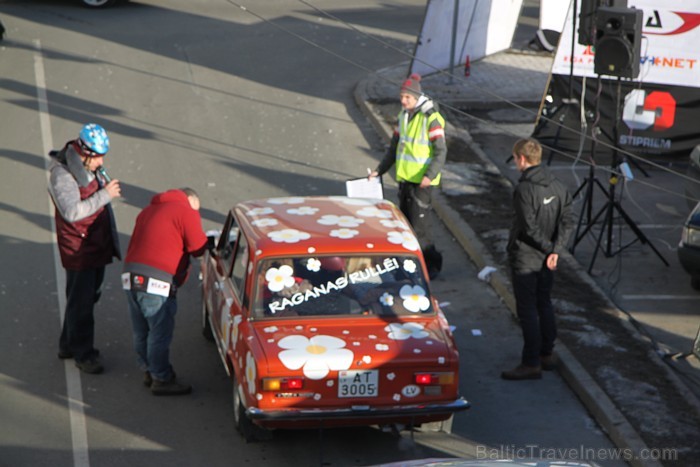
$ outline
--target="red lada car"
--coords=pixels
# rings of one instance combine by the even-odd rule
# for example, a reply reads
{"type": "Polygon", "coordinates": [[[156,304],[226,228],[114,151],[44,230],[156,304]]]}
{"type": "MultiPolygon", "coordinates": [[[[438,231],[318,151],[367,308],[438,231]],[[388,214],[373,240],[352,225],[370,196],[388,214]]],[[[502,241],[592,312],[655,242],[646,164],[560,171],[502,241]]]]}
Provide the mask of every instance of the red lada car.
{"type": "Polygon", "coordinates": [[[254,425],[266,429],[401,424],[415,427],[425,423],[448,420],[454,413],[470,406],[458,393],[459,355],[447,321],[431,293],[423,257],[416,238],[407,221],[395,205],[388,201],[340,197],[286,197],[244,202],[235,206],[228,214],[217,245],[202,261],[202,322],[204,334],[215,341],[226,371],[232,379],[235,427],[248,439],[254,436],[254,425]]]}

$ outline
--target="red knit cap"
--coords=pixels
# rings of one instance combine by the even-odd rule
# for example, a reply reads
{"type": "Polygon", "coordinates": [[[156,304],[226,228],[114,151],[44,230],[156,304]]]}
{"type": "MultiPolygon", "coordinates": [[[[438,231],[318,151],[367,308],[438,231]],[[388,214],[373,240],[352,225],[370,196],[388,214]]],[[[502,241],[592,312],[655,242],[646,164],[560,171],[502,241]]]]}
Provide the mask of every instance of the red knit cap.
{"type": "Polygon", "coordinates": [[[412,94],[418,98],[422,93],[420,82],[422,77],[418,74],[414,73],[409,76],[403,83],[401,87],[401,93],[408,93],[412,94]]]}

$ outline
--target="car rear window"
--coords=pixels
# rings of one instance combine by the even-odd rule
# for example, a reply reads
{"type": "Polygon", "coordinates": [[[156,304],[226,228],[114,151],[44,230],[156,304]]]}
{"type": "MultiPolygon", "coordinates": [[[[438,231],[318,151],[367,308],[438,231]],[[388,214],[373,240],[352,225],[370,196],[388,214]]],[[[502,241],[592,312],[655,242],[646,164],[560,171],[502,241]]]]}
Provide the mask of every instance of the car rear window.
{"type": "Polygon", "coordinates": [[[420,261],[416,256],[395,256],[373,255],[369,256],[317,256],[265,259],[258,264],[254,311],[257,318],[300,316],[372,315],[394,316],[399,315],[429,314],[434,312],[420,261]]]}

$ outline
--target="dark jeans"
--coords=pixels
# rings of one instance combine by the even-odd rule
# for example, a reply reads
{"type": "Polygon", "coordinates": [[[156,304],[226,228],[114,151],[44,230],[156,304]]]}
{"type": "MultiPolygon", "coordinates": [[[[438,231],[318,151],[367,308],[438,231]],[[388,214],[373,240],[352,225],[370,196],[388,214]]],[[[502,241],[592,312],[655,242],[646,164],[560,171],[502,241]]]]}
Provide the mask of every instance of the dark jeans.
{"type": "Polygon", "coordinates": [[[522,330],[524,342],[522,353],[522,364],[528,366],[540,366],[540,356],[548,356],[552,354],[557,332],[554,312],[551,300],[551,292],[553,284],[553,272],[544,266],[541,271],[523,274],[513,273],[513,285],[516,302],[516,309],[522,330]]]}
{"type": "Polygon", "coordinates": [[[415,233],[424,254],[427,266],[430,272],[440,272],[442,265],[442,255],[438,252],[433,243],[431,228],[432,228],[432,214],[431,193],[432,187],[422,188],[417,184],[402,182],[399,185],[399,207],[410,223],[415,233]]]}
{"type": "Polygon", "coordinates": [[[83,361],[96,356],[97,352],[94,348],[94,307],[101,295],[101,289],[105,272],[105,267],[77,271],[73,270],[66,270],[66,296],[67,300],[61,336],[59,342],[59,349],[64,352],[70,352],[76,361],[83,361]]]}
{"type": "Polygon", "coordinates": [[[416,234],[418,240],[422,248],[427,248],[432,245],[431,226],[431,217],[432,213],[431,198],[431,187],[425,188],[420,188],[417,184],[402,182],[399,185],[399,207],[402,212],[407,218],[416,234]]]}
{"type": "Polygon", "coordinates": [[[143,291],[127,290],[126,292],[132,324],[134,349],[137,355],[137,360],[142,371],[149,371],[154,379],[160,381],[169,381],[173,376],[173,370],[169,360],[169,349],[173,336],[177,306],[176,297],[165,297],[147,293],[143,291]]]}

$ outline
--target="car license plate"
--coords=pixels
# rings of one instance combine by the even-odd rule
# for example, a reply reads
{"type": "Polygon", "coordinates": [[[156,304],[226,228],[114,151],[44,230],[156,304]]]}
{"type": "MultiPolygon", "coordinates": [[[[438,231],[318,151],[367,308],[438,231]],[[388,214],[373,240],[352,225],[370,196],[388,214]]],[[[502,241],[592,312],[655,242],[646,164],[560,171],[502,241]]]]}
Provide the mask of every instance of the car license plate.
{"type": "Polygon", "coordinates": [[[353,397],[376,397],[378,394],[378,370],[357,371],[351,370],[339,371],[338,383],[338,397],[342,398],[353,397]]]}

